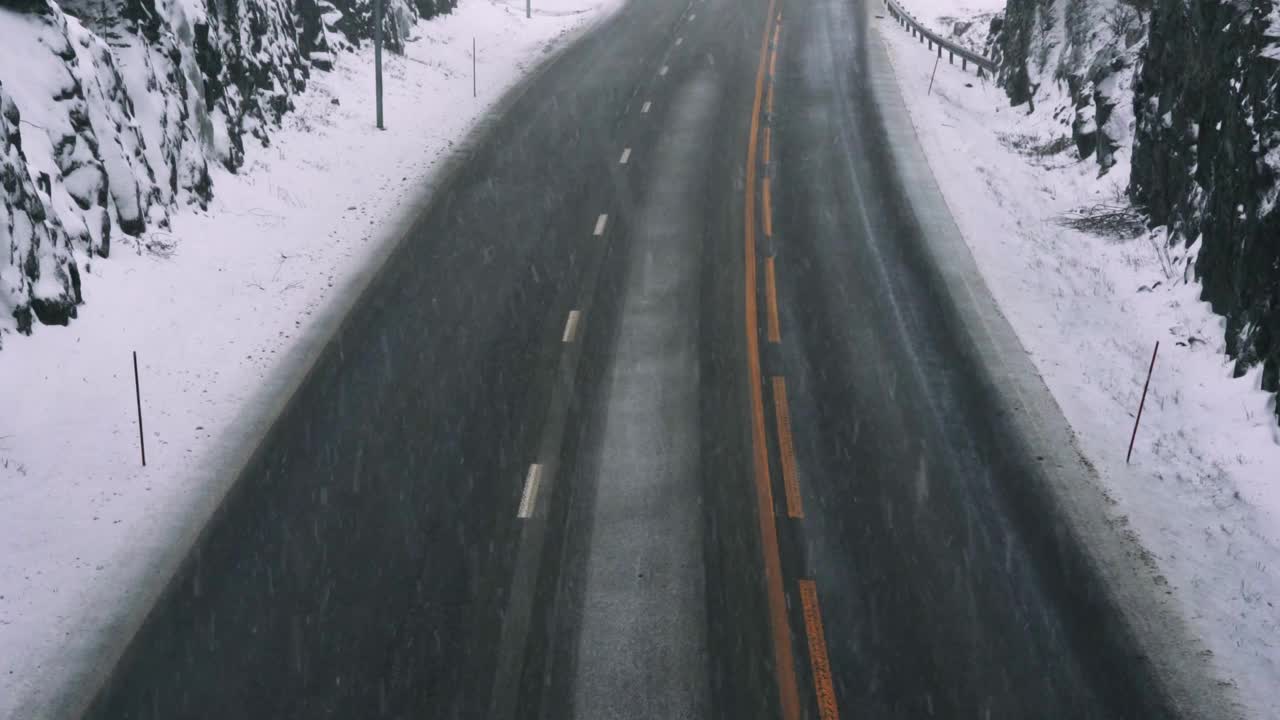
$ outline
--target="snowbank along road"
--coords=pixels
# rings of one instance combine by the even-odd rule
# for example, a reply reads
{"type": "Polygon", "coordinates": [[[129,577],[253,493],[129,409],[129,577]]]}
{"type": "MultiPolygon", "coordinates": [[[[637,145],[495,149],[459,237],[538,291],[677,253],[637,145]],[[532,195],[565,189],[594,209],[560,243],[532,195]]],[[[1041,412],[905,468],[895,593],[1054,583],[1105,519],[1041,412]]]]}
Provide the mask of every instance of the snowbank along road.
{"type": "Polygon", "coordinates": [[[764,717],[1135,718],[1211,716],[1219,703],[1191,660],[1195,646],[1170,611],[1124,582],[1132,574],[1123,540],[1099,529],[1067,428],[980,282],[916,150],[866,4],[835,0],[664,0],[628,6],[527,84],[434,197],[293,397],[92,705],[88,717],[764,717]]]}

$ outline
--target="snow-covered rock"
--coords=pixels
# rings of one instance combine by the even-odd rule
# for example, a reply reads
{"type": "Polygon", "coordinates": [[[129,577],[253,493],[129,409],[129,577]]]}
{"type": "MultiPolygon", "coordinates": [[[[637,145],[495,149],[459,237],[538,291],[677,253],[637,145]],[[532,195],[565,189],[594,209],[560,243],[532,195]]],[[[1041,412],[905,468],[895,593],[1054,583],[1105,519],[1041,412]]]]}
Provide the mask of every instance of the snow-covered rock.
{"type": "MultiPolygon", "coordinates": [[[[33,331],[33,318],[45,324],[64,324],[76,316],[76,305],[93,300],[92,262],[105,259],[120,242],[136,253],[171,245],[171,240],[156,241],[152,234],[168,227],[170,209],[181,202],[206,206],[212,195],[211,163],[236,172],[244,163],[246,137],[265,145],[315,68],[332,69],[336,53],[373,35],[372,0],[184,0],[25,0],[0,6],[0,82],[18,120],[4,120],[6,185],[0,217],[9,218],[2,239],[13,238],[0,265],[0,295],[5,299],[0,334],[33,331]]],[[[418,18],[451,11],[453,0],[389,0],[383,28],[389,50],[402,50],[418,18]]]]}
{"type": "Polygon", "coordinates": [[[71,256],[71,242],[56,217],[51,217],[46,208],[48,193],[38,191],[29,170],[29,165],[23,150],[20,111],[0,84],[0,345],[6,331],[30,332],[34,313],[44,323],[64,323],[76,314],[75,307],[80,301],[79,272],[71,256]]]}
{"type": "Polygon", "coordinates": [[[1280,114],[1276,98],[1280,80],[1280,15],[1275,1],[1229,2],[1207,0],[1009,0],[994,44],[1001,66],[999,78],[1012,104],[1028,106],[1029,124],[1042,128],[1046,111],[1072,139],[1081,158],[1093,157],[1104,174],[1117,165],[1130,174],[1128,196],[1148,214],[1153,227],[1166,227],[1165,240],[1185,258],[1183,271],[1200,279],[1204,298],[1226,318],[1225,344],[1239,378],[1259,366],[1261,388],[1274,393],[1280,389],[1280,232],[1276,201],[1280,194],[1280,114]]]}
{"type": "Polygon", "coordinates": [[[1009,0],[992,41],[992,54],[1000,63],[999,79],[1013,105],[1027,104],[1028,112],[1048,111],[1072,139],[1081,158],[1093,157],[1104,173],[1117,163],[1117,151],[1127,150],[1132,142],[1131,81],[1144,36],[1145,16],[1139,7],[1124,0],[1009,0]]]}

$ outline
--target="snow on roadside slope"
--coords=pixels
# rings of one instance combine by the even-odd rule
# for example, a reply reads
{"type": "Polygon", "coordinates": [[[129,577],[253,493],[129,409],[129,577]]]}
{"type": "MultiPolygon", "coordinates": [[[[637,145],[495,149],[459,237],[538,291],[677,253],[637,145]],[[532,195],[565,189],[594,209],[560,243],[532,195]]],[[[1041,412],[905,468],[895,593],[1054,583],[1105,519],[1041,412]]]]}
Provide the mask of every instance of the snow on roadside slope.
{"type": "Polygon", "coordinates": [[[392,239],[384,221],[403,212],[462,138],[505,91],[557,47],[619,7],[621,0],[539,0],[529,21],[522,1],[468,0],[451,15],[420,24],[404,58],[386,54],[386,132],[373,129],[371,49],[340,56],[333,72],[318,72],[268,149],[246,142],[246,164],[238,175],[215,169],[217,191],[206,213],[189,207],[174,212],[169,232],[153,231],[143,238],[170,255],[122,244],[109,262],[96,263],[93,301],[80,307],[81,319],[67,327],[47,327],[30,337],[12,336],[0,359],[0,692],[0,718],[16,717],[19,706],[49,698],[72,670],[68,657],[87,652],[118,603],[171,535],[173,519],[199,495],[212,461],[240,438],[239,413],[308,333],[310,323],[344,301],[348,275],[371,262],[392,239]],[[148,466],[139,467],[130,353],[139,352],[148,466]],[[472,99],[471,38],[478,44],[479,98],[472,99]]]}
{"type": "Polygon", "coordinates": [[[993,294],[1057,400],[1112,500],[1115,517],[1126,524],[1160,569],[1159,590],[1169,592],[1211,653],[1223,681],[1233,685],[1248,717],[1280,717],[1280,580],[1280,432],[1274,424],[1273,397],[1260,389],[1260,370],[1234,381],[1222,343],[1224,321],[1199,300],[1199,284],[1183,281],[1188,252],[1162,246],[1160,234],[1100,238],[1061,225],[1063,214],[1093,204],[1122,202],[1129,166],[1127,147],[1109,174],[1099,178],[1096,163],[1079,160],[1070,144],[1051,145],[1063,131],[1056,123],[1029,118],[1010,106],[1002,90],[954,67],[940,64],[931,95],[926,91],[935,58],[890,20],[877,20],[917,134],[947,202],[993,294]],[[1155,341],[1161,344],[1131,466],[1123,459],[1155,341]]]}

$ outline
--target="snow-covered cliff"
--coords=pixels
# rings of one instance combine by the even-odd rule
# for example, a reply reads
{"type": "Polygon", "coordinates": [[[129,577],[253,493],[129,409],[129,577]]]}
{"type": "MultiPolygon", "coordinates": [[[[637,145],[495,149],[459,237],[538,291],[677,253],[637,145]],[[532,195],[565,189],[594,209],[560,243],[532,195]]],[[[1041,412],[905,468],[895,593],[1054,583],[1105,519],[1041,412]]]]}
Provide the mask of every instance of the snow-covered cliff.
{"type": "Polygon", "coordinates": [[[1261,365],[1261,386],[1272,393],[1280,389],[1280,217],[1275,204],[1280,192],[1280,116],[1276,94],[1280,81],[1280,13],[1274,0],[1009,0],[991,48],[1001,63],[1000,79],[1013,105],[1024,105],[1034,124],[1045,125],[1049,117],[1074,144],[1080,158],[1096,160],[1100,172],[1128,173],[1128,195],[1185,261],[1175,270],[1200,282],[1203,296],[1226,319],[1225,344],[1238,377],[1261,365]]]}
{"type": "Polygon", "coordinates": [[[1126,154],[1132,143],[1132,74],[1143,46],[1144,8],[1123,0],[1009,0],[992,42],[991,53],[1000,63],[999,79],[1013,105],[1026,105],[1029,113],[1049,114],[1072,139],[1081,158],[1093,157],[1104,173],[1118,162],[1117,153],[1126,154]]]}
{"type": "MultiPolygon", "coordinates": [[[[11,332],[30,333],[37,324],[65,324],[76,317],[77,304],[92,302],[93,266],[117,251],[166,253],[176,241],[167,234],[169,210],[179,203],[206,204],[214,192],[208,167],[215,162],[234,172],[243,164],[246,139],[265,144],[314,69],[331,67],[336,52],[373,34],[372,7],[370,0],[23,0],[0,1],[0,197],[0,347],[11,332]]],[[[391,50],[401,48],[418,18],[452,10],[452,0],[390,0],[384,25],[391,50]]]]}
{"type": "Polygon", "coordinates": [[[1280,8],[1271,0],[1225,2],[1166,0],[1155,5],[1133,99],[1137,119],[1130,195],[1148,211],[1154,224],[1168,227],[1168,243],[1198,248],[1194,270],[1203,285],[1203,298],[1226,318],[1225,339],[1228,353],[1236,360],[1235,373],[1238,377],[1260,364],[1263,390],[1280,391],[1280,171],[1280,8]]]}

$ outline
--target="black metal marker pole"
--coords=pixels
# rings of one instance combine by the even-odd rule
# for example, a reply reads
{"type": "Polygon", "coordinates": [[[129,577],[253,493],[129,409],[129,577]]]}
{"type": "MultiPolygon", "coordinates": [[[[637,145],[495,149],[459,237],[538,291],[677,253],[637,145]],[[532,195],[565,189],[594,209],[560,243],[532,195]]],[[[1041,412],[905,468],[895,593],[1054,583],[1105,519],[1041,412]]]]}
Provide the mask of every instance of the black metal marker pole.
{"type": "Polygon", "coordinates": [[[1126,465],[1130,461],[1135,439],[1142,413],[1159,347],[1159,341],[1157,341],[1154,348],[1147,379],[1144,387],[1142,396],[1136,417],[1131,439],[1126,457],[1126,465]]]}
{"type": "Polygon", "coordinates": [[[146,467],[145,444],[145,438],[143,428],[143,421],[141,409],[140,390],[139,374],[138,370],[137,355],[136,351],[133,351],[133,366],[135,378],[135,393],[137,412],[138,417],[140,446],[142,466],[146,467]]]}
{"type": "Polygon", "coordinates": [[[376,107],[376,125],[379,130],[384,129],[383,112],[383,88],[382,65],[383,23],[383,0],[375,0],[375,9],[374,32],[376,107]]]}

